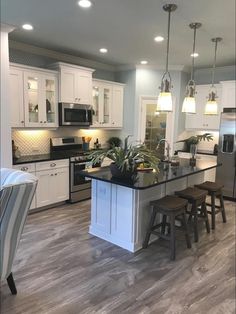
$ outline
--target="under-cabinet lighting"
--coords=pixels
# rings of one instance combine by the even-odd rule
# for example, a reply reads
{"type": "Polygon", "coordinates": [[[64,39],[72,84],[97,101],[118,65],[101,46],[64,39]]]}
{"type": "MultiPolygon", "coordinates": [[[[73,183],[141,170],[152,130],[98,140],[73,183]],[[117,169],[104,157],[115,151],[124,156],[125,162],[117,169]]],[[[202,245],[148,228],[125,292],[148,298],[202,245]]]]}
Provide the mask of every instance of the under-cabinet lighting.
{"type": "Polygon", "coordinates": [[[156,36],[154,39],[154,41],[159,42],[160,42],[164,41],[164,37],[160,36],[156,36]]]}

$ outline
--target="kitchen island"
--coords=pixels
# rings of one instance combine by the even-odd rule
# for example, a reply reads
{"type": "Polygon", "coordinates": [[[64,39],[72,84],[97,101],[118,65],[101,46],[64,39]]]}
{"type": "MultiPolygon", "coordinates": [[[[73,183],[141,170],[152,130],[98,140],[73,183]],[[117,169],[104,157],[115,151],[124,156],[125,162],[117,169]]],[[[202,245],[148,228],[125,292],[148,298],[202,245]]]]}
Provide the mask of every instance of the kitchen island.
{"type": "Polygon", "coordinates": [[[161,163],[159,166],[160,169],[159,173],[152,171],[139,171],[134,182],[130,181],[122,181],[112,178],[111,172],[109,167],[91,169],[87,171],[81,171],[81,174],[92,179],[91,223],[89,229],[89,233],[119,246],[131,252],[135,252],[142,248],[143,239],[144,239],[151,212],[149,204],[152,200],[158,199],[174,192],[204,181],[208,171],[220,165],[213,161],[209,161],[197,160],[196,167],[189,167],[189,160],[181,159],[179,166],[175,167],[161,163]]]}

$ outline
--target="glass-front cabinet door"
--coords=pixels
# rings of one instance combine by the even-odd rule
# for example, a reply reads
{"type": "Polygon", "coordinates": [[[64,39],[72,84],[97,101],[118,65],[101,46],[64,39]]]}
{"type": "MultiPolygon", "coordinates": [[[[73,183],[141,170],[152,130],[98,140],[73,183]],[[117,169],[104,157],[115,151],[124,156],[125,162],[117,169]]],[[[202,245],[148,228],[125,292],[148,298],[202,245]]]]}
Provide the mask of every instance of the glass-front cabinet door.
{"type": "Polygon", "coordinates": [[[48,76],[43,78],[43,90],[44,98],[43,102],[44,106],[44,110],[43,110],[45,117],[44,115],[43,123],[46,123],[48,127],[49,126],[56,126],[57,120],[56,122],[57,112],[57,106],[56,87],[56,78],[52,76],[48,76]]]}
{"type": "Polygon", "coordinates": [[[101,97],[102,93],[101,88],[99,85],[99,84],[94,83],[93,86],[92,96],[93,98],[93,120],[92,125],[97,127],[101,126],[101,122],[99,118],[99,112],[100,114],[99,105],[101,101],[101,97]]]}
{"type": "Polygon", "coordinates": [[[25,72],[24,74],[25,94],[25,126],[37,127],[39,125],[40,117],[40,76],[36,73],[29,73],[25,72]]]}
{"type": "Polygon", "coordinates": [[[57,87],[57,77],[52,75],[52,76],[43,73],[31,72],[24,72],[24,78],[25,118],[25,127],[57,127],[57,93],[56,95],[57,87]]]}
{"type": "Polygon", "coordinates": [[[102,111],[102,118],[103,116],[102,122],[103,126],[106,126],[111,124],[111,110],[112,92],[112,86],[108,84],[104,84],[103,89],[103,94],[102,111]]]}
{"type": "Polygon", "coordinates": [[[112,85],[107,84],[105,83],[93,81],[93,125],[91,126],[98,127],[103,127],[110,126],[111,124],[111,112],[112,90],[112,85]]]}

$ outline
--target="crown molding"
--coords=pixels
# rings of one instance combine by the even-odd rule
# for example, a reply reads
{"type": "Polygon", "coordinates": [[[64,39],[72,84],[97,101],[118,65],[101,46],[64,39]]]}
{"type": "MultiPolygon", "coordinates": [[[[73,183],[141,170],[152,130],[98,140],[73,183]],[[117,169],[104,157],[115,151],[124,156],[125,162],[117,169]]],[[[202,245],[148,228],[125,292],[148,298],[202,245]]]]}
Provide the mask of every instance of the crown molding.
{"type": "Polygon", "coordinates": [[[14,49],[29,53],[46,57],[54,59],[55,61],[59,61],[63,62],[70,63],[87,67],[91,67],[97,69],[109,71],[115,71],[115,67],[112,65],[107,64],[91,60],[68,54],[63,53],[56,51],[44,48],[31,45],[16,41],[9,40],[9,45],[10,49],[14,49]]]}
{"type": "Polygon", "coordinates": [[[2,23],[0,24],[1,26],[0,25],[1,29],[1,32],[4,32],[9,33],[13,31],[16,27],[16,26],[8,24],[2,23]]]}

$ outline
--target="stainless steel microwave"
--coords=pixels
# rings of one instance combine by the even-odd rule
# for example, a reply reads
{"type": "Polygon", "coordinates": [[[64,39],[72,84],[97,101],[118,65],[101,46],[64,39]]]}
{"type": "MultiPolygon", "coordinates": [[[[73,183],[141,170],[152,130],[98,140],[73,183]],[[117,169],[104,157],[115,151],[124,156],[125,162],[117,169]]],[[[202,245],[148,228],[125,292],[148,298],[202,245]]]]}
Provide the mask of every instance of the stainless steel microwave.
{"type": "Polygon", "coordinates": [[[59,125],[62,126],[76,126],[87,127],[91,125],[92,123],[92,106],[88,105],[79,104],[67,103],[59,103],[59,125]]]}

